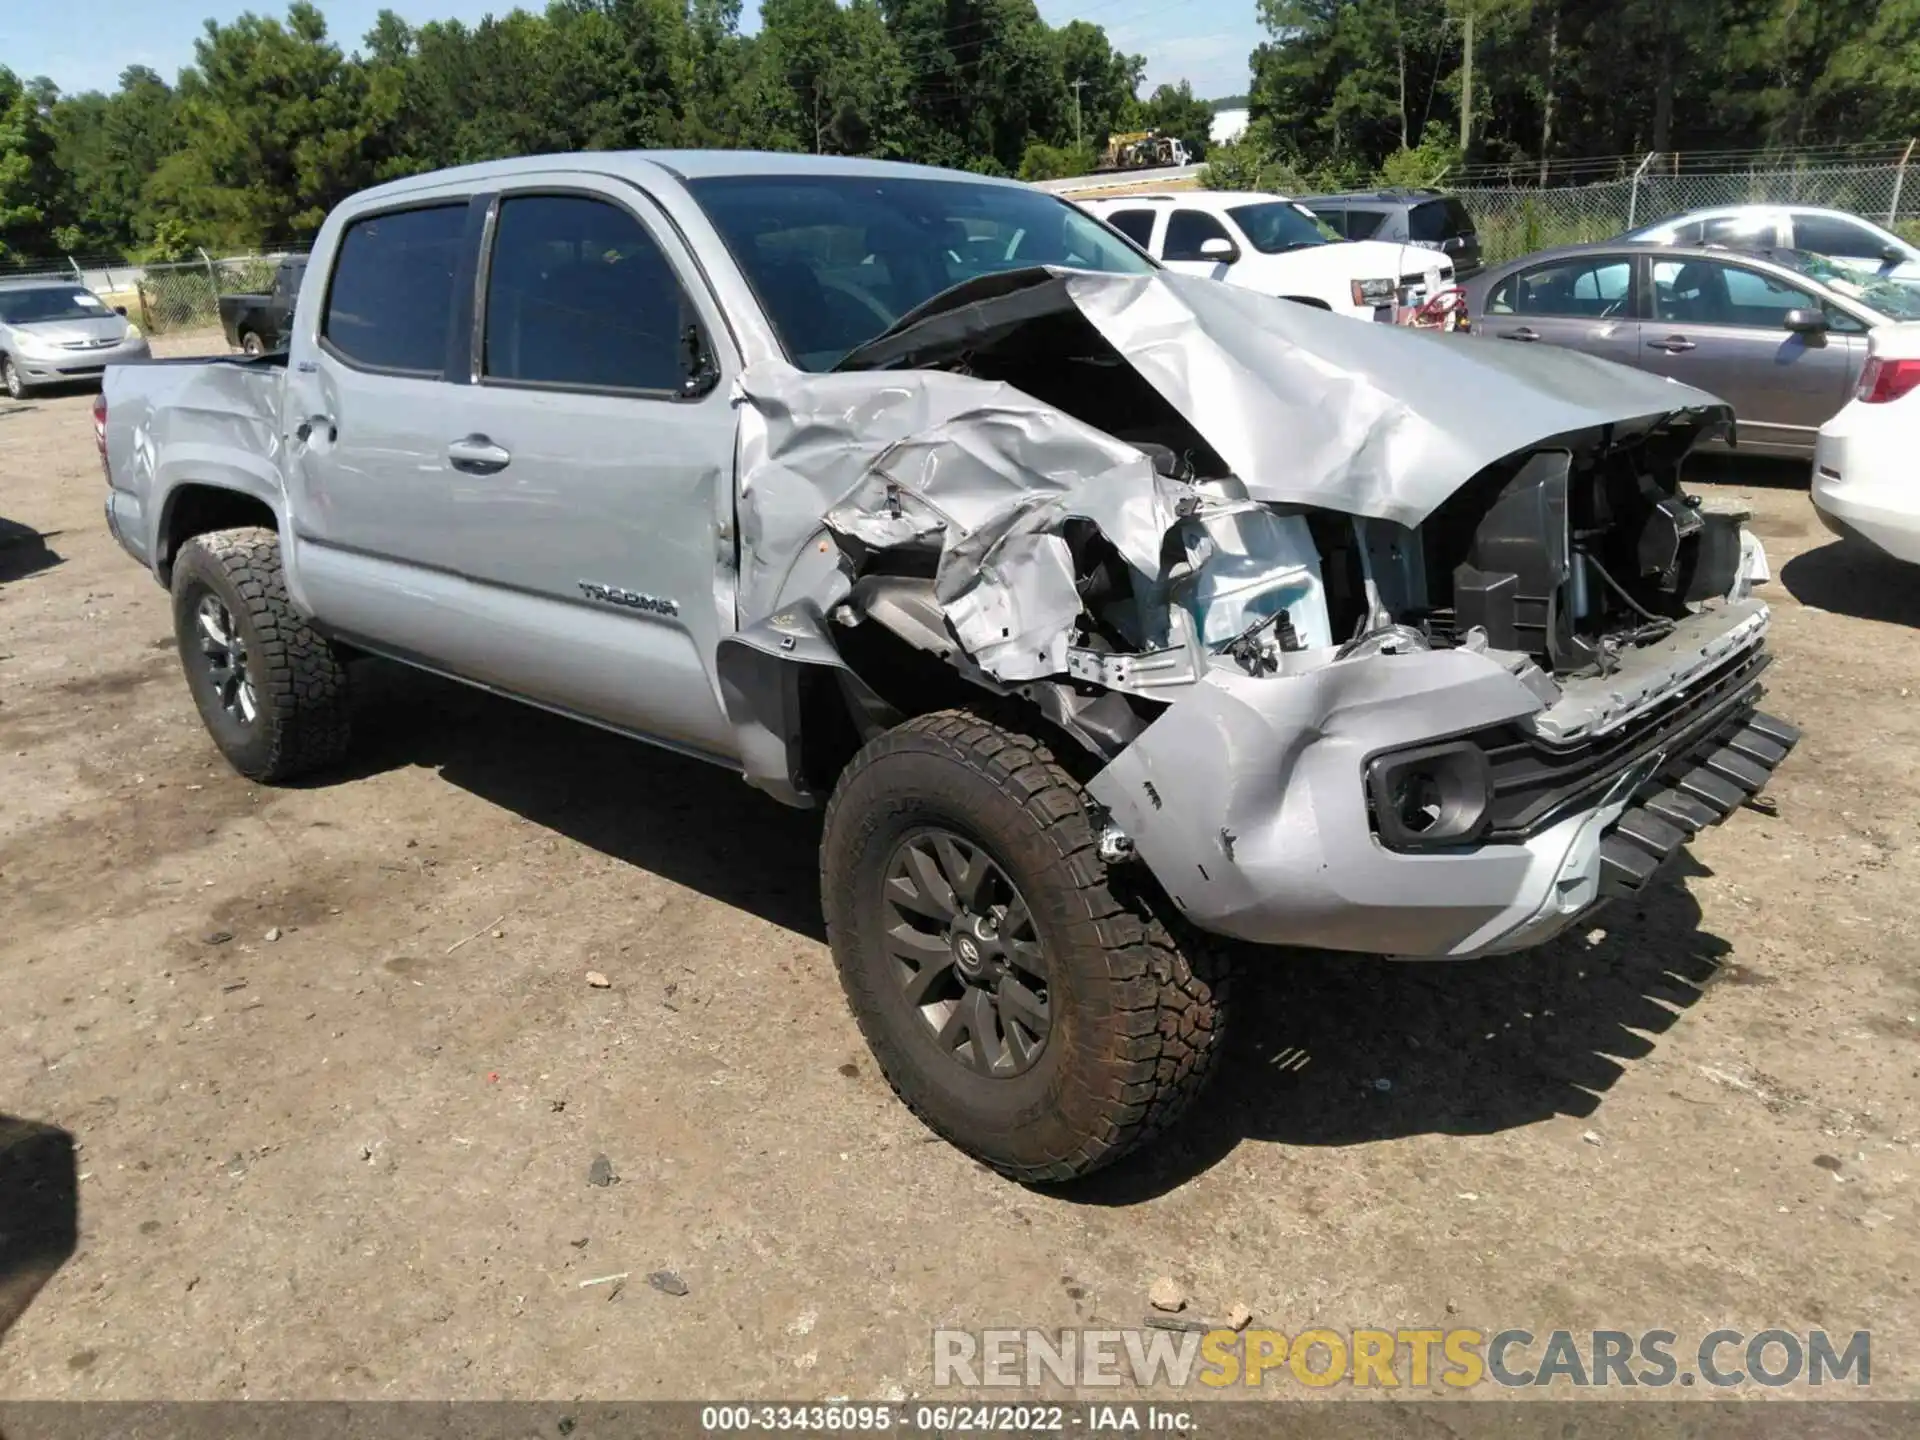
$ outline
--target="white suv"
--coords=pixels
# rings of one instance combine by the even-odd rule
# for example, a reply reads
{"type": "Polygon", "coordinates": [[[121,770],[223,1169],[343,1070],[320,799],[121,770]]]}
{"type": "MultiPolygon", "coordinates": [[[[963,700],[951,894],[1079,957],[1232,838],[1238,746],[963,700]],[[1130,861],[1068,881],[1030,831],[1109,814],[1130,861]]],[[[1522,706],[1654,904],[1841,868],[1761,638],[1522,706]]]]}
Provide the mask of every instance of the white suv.
{"type": "Polygon", "coordinates": [[[1396,321],[1454,282],[1452,260],[1430,248],[1375,241],[1346,241],[1304,206],[1284,196],[1253,192],[1183,192],[1078,199],[1079,206],[1120,231],[1172,270],[1203,276],[1365,320],[1396,321]]]}

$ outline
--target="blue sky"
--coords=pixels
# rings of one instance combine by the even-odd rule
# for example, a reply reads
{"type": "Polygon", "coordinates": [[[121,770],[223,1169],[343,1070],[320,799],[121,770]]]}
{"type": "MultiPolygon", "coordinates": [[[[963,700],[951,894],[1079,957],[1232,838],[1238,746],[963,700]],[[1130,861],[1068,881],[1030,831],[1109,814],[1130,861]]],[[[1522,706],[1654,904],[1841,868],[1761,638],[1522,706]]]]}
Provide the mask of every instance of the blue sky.
{"type": "MultiPolygon", "coordinates": [[[[144,63],[168,77],[192,60],[192,45],[206,17],[228,20],[248,9],[276,14],[284,7],[271,0],[67,0],[0,0],[0,62],[23,76],[49,75],[65,92],[113,87],[123,67],[144,63]]],[[[1147,56],[1148,86],[1186,78],[1203,98],[1245,91],[1248,57],[1261,38],[1253,0],[1037,0],[1050,25],[1081,17],[1106,28],[1113,44],[1128,52],[1147,56]]],[[[413,22],[445,17],[472,21],[514,6],[485,0],[386,0],[386,4],[413,22]]],[[[382,0],[319,0],[332,34],[349,48],[356,46],[383,5],[382,0]]],[[[757,23],[757,0],[747,0],[746,29],[757,23]]]]}

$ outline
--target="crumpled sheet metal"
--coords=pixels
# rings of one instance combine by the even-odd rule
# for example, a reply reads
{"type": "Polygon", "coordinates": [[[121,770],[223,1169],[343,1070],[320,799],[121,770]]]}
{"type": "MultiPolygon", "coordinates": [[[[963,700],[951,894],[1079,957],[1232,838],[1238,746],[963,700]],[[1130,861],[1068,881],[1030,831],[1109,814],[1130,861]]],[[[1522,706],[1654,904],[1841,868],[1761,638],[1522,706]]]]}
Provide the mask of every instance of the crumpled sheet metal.
{"type": "MultiPolygon", "coordinates": [[[[938,542],[937,595],[962,644],[984,670],[1007,682],[1060,673],[1080,601],[1060,528],[1068,517],[1086,517],[1146,577],[1159,575],[1161,548],[1187,487],[1164,478],[1137,449],[1009,385],[936,369],[854,370],[814,375],[771,361],[740,375],[741,621],[748,624],[801,595],[827,605],[839,597],[807,590],[796,564],[836,535],[876,548],[938,542]]],[[[1515,346],[1363,323],[1172,272],[1131,276],[1040,270],[990,278],[951,296],[983,321],[1072,306],[1183,415],[1232,468],[1252,498],[1416,525],[1485,466],[1559,435],[1720,405],[1704,392],[1566,350],[1515,346]]]]}
{"type": "Polygon", "coordinates": [[[792,599],[794,562],[826,532],[878,550],[927,542],[941,546],[934,590],[961,644],[984,670],[1012,682],[1063,672],[1072,624],[1082,609],[1068,547],[1058,532],[1069,518],[1089,519],[1130,563],[1148,575],[1158,574],[1161,546],[1186,487],[1160,476],[1141,452],[1007,385],[939,371],[813,375],[766,365],[743,373],[740,511],[744,555],[740,610],[744,620],[759,618],[792,599]]]}
{"type": "Polygon", "coordinates": [[[1093,326],[1205,437],[1258,500],[1315,506],[1415,527],[1486,465],[1555,437],[1606,424],[1650,420],[1688,409],[1722,409],[1720,400],[1694,388],[1570,350],[1368,324],[1192,276],[1161,272],[1146,276],[1070,273],[1066,292],[1093,326]]]}

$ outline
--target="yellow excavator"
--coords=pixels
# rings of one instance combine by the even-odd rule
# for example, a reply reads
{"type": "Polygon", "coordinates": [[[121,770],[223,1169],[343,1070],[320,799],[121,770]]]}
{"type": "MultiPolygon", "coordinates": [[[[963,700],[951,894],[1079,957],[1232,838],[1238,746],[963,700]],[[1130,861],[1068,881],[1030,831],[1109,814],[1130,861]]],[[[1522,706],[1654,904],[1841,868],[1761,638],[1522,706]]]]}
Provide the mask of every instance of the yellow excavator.
{"type": "Polygon", "coordinates": [[[1115,133],[1109,137],[1107,146],[1096,166],[1096,173],[1137,169],[1184,166],[1190,163],[1190,157],[1181,139],[1150,131],[1115,133]]]}

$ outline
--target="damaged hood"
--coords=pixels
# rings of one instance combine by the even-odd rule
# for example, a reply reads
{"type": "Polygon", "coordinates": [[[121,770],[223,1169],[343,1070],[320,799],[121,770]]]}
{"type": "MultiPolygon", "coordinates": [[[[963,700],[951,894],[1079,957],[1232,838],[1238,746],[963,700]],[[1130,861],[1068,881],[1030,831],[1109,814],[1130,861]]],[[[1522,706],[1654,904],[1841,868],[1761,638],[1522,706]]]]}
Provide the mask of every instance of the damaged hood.
{"type": "MultiPolygon", "coordinates": [[[[1066,533],[1077,520],[1092,523],[1139,575],[1146,593],[1166,578],[1166,544],[1182,518],[1206,502],[1137,447],[1007,382],[967,374],[969,353],[1032,343],[1062,322],[1092,329],[1084,348],[1114,351],[1101,364],[1133,367],[1233,472],[1243,504],[1305,506],[1414,526],[1487,465],[1563,437],[1614,425],[1638,432],[1671,419],[1697,426],[1728,416],[1710,395],[1569,351],[1502,346],[1356,321],[1171,272],[1129,276],[1035,269],[988,276],[937,296],[823,375],[774,361],[748,367],[735,382],[739,410],[740,623],[750,626],[801,600],[823,613],[842,600],[873,554],[919,552],[932,567],[935,595],[962,648],[999,681],[1061,674],[1081,599],[1066,533]]],[[[1146,649],[1182,643],[1163,628],[1139,638],[1146,649]]],[[[1180,615],[1161,604],[1153,613],[1176,625],[1180,615]]]]}
{"type": "Polygon", "coordinates": [[[1068,309],[1076,311],[1212,445],[1257,500],[1317,507],[1415,526],[1485,466],[1553,438],[1608,425],[1648,426],[1691,411],[1698,423],[1719,423],[1732,413],[1719,400],[1692,387],[1573,351],[1543,346],[1500,346],[1401,327],[1362,323],[1292,302],[1169,271],[1132,275],[1036,269],[991,276],[947,291],[847,358],[841,369],[897,369],[948,362],[984,338],[1068,309]]]}

